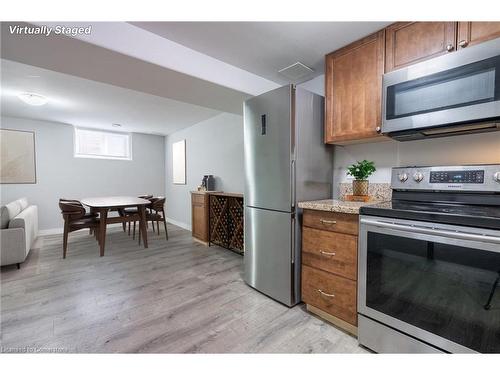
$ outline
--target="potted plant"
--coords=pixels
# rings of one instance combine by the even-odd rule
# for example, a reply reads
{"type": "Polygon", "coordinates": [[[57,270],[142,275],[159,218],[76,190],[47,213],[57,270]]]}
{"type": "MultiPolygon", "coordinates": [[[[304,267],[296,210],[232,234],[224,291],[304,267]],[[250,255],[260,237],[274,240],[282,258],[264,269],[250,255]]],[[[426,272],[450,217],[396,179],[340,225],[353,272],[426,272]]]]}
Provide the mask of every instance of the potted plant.
{"type": "Polygon", "coordinates": [[[347,169],[347,175],[353,176],[354,178],[352,185],[353,185],[353,195],[358,196],[368,196],[368,185],[369,187],[368,177],[372,175],[376,170],[375,166],[373,161],[363,160],[351,165],[347,169]]]}

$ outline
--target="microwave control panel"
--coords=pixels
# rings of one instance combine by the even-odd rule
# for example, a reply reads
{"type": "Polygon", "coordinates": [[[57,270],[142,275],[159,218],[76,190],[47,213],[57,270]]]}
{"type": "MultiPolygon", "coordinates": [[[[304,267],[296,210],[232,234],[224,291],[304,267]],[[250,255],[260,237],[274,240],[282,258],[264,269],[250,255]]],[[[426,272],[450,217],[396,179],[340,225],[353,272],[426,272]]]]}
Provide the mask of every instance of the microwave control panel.
{"type": "Polygon", "coordinates": [[[457,183],[461,184],[465,183],[470,184],[484,184],[484,170],[459,170],[455,171],[430,171],[429,183],[457,183]]]}

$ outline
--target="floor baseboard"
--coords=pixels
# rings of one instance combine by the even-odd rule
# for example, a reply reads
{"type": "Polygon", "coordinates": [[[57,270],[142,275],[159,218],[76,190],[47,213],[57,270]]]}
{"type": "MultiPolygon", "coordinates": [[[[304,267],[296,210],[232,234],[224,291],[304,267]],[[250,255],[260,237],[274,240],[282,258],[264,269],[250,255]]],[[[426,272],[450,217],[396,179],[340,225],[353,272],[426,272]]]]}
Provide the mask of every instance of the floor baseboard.
{"type": "MultiPolygon", "coordinates": [[[[59,234],[63,234],[63,232],[64,228],[62,227],[60,228],[56,228],[39,230],[38,235],[41,236],[52,235],[59,234]]],[[[108,224],[107,227],[107,228],[114,227],[120,227],[123,225],[120,223],[116,223],[112,224],[108,224]]],[[[88,229],[82,229],[80,230],[84,230],[88,231],[88,229]]]]}
{"type": "Polygon", "coordinates": [[[186,230],[191,231],[191,226],[185,223],[175,220],[171,218],[167,217],[167,222],[182,228],[186,230]]]}

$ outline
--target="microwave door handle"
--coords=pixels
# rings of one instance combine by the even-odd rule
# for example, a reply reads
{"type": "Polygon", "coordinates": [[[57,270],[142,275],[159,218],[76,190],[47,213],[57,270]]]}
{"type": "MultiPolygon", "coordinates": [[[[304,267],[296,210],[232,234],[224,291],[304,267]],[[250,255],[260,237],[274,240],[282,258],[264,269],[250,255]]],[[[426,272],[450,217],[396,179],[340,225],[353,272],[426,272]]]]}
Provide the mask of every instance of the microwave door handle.
{"type": "Polygon", "coordinates": [[[500,244],[500,237],[488,235],[481,235],[456,231],[446,230],[424,227],[405,224],[399,224],[380,221],[365,219],[364,218],[360,220],[361,223],[375,226],[380,227],[408,231],[425,234],[436,235],[450,238],[466,240],[477,241],[489,243],[500,244]]]}

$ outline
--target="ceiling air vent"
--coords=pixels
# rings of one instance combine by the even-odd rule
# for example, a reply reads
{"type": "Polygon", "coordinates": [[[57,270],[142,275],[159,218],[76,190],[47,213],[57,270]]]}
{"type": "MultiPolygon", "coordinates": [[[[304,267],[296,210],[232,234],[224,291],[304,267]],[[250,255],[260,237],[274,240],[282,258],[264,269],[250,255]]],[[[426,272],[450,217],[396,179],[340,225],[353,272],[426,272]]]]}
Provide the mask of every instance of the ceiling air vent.
{"type": "Polygon", "coordinates": [[[307,66],[299,62],[297,62],[287,67],[280,69],[278,72],[292,81],[297,81],[302,78],[307,76],[314,72],[314,70],[307,66]]]}

